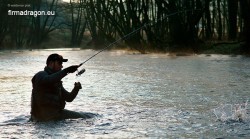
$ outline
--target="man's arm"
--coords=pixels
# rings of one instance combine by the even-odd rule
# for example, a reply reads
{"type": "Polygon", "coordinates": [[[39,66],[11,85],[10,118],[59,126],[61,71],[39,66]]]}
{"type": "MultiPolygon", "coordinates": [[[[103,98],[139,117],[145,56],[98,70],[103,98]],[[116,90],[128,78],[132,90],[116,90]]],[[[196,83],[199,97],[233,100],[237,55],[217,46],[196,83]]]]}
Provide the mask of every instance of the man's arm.
{"type": "Polygon", "coordinates": [[[80,83],[78,82],[79,83],[75,83],[75,85],[71,92],[69,92],[66,90],[65,89],[63,86],[62,88],[61,92],[62,90],[62,95],[63,99],[67,102],[72,102],[74,100],[78,93],[81,88],[82,88],[80,83]]]}
{"type": "Polygon", "coordinates": [[[43,71],[38,73],[37,78],[41,83],[49,84],[53,83],[58,82],[63,78],[69,73],[72,73],[76,71],[78,67],[78,65],[73,65],[75,66],[71,66],[55,73],[49,75],[47,72],[43,71]]]}
{"type": "Polygon", "coordinates": [[[66,72],[62,70],[62,71],[57,72],[49,75],[47,72],[43,71],[39,72],[36,76],[36,81],[40,81],[40,83],[45,84],[49,84],[57,82],[59,82],[62,78],[66,76],[67,74],[66,72]]]}

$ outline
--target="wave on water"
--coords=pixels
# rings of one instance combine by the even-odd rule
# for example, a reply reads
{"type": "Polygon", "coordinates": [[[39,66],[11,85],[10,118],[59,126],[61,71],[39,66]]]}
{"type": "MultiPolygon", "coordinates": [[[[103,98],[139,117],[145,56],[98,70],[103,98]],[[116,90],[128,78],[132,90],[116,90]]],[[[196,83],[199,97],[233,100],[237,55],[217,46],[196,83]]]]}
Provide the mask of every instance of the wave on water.
{"type": "Polygon", "coordinates": [[[12,119],[5,120],[2,122],[0,122],[0,126],[13,125],[22,125],[30,121],[30,116],[28,115],[20,115],[12,119]]]}
{"type": "Polygon", "coordinates": [[[225,104],[218,107],[214,109],[213,108],[213,113],[214,113],[218,121],[226,122],[229,121],[236,121],[243,122],[248,120],[249,119],[248,110],[247,105],[248,107],[248,101],[244,102],[246,103],[238,104],[225,104]]]}
{"type": "MultiPolygon", "coordinates": [[[[17,116],[13,118],[8,117],[2,118],[1,117],[0,126],[15,125],[22,125],[28,123],[28,122],[32,122],[31,118],[30,120],[30,115],[21,115],[17,116]]],[[[75,118],[78,119],[90,119],[94,118],[101,117],[101,115],[95,113],[85,112],[80,112],[81,114],[85,116],[85,118],[75,118]]],[[[63,120],[59,120],[57,121],[61,121],[63,120]]],[[[74,117],[73,119],[75,119],[74,117]]],[[[66,120],[65,118],[64,120],[66,120]]]]}

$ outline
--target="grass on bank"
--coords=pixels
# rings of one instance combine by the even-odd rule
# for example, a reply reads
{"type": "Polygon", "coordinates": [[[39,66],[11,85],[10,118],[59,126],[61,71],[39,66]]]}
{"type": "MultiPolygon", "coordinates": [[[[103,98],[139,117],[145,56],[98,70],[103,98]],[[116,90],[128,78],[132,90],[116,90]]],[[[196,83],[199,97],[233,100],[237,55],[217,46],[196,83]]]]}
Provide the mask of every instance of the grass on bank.
{"type": "Polygon", "coordinates": [[[208,46],[206,46],[202,53],[207,54],[232,54],[237,55],[242,53],[241,50],[241,44],[239,43],[222,43],[218,44],[211,44],[208,46]]]}

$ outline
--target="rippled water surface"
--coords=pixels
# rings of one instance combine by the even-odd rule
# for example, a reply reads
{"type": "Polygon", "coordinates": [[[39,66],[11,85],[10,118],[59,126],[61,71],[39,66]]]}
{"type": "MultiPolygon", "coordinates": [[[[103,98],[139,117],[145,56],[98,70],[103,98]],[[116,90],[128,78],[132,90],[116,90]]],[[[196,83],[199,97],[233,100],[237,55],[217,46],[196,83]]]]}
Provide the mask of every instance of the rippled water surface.
{"type": "Polygon", "coordinates": [[[82,76],[76,78],[75,74],[70,74],[63,79],[63,83],[66,89],[70,91],[73,87],[74,82],[81,81],[83,88],[73,102],[66,105],[66,109],[83,112],[91,112],[99,115],[94,118],[86,120],[81,119],[58,121],[43,123],[35,123],[29,121],[30,102],[31,90],[31,79],[35,73],[43,69],[48,55],[52,53],[59,53],[70,60],[63,67],[81,63],[97,51],[85,50],[56,49],[56,50],[12,51],[0,51],[0,138],[77,138],[92,137],[97,138],[101,137],[106,138],[240,138],[250,138],[250,127],[249,112],[247,102],[250,96],[250,58],[242,56],[206,55],[197,55],[185,57],[180,57],[170,56],[166,54],[149,54],[143,55],[133,54],[122,51],[113,51],[101,53],[97,56],[82,66],[87,70],[82,76]],[[225,106],[231,106],[231,113],[239,117],[239,119],[231,118],[227,113],[229,108],[225,106]]]}

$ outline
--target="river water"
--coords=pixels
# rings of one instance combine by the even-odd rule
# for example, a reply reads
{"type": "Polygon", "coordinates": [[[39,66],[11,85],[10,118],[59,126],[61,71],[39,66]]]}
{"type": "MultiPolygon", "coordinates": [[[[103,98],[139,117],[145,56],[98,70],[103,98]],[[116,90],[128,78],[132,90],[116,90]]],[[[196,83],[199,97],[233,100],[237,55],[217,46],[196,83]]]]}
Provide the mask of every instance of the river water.
{"type": "Polygon", "coordinates": [[[250,126],[248,102],[250,96],[249,92],[250,74],[250,58],[242,56],[210,55],[196,55],[179,57],[166,54],[147,54],[143,55],[122,51],[114,51],[102,52],[94,58],[83,65],[86,71],[82,76],[76,78],[75,74],[70,74],[63,79],[63,83],[66,89],[70,91],[73,87],[74,82],[80,81],[83,87],[74,101],[66,104],[66,109],[82,112],[89,112],[99,115],[90,119],[72,119],[60,121],[43,122],[37,123],[29,121],[31,87],[31,79],[35,73],[43,69],[48,55],[52,53],[59,53],[70,60],[62,66],[66,67],[72,65],[81,63],[96,52],[91,50],[67,49],[48,49],[46,50],[20,51],[0,51],[0,138],[250,138],[250,126]]]}

